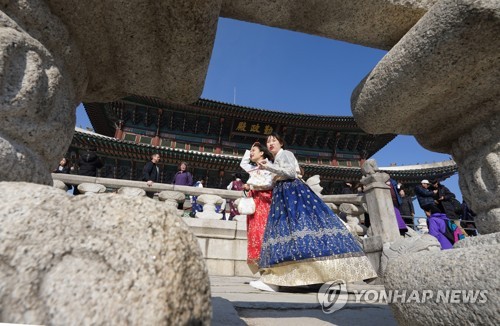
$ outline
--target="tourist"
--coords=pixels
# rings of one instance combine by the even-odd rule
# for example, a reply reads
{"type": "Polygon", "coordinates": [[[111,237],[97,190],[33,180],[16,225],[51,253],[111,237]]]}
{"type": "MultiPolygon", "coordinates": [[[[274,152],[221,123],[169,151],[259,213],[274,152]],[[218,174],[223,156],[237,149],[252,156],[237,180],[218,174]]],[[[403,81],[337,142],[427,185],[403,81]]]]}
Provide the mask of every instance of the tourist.
{"type": "Polygon", "coordinates": [[[266,146],[260,143],[256,142],[252,146],[250,151],[246,150],[240,165],[250,176],[246,184],[243,185],[243,189],[247,192],[246,195],[253,198],[255,202],[255,213],[247,216],[247,237],[248,241],[247,250],[247,262],[252,272],[255,273],[258,271],[258,267],[263,237],[271,204],[273,181],[274,174],[266,170],[259,169],[257,163],[264,160],[272,160],[273,156],[269,151],[266,146]]]}
{"type": "Polygon", "coordinates": [[[435,203],[435,199],[437,199],[437,190],[433,190],[430,188],[431,184],[427,179],[421,180],[421,184],[415,187],[415,193],[417,197],[418,202],[423,211],[430,211],[433,207],[439,209],[435,203]]]}
{"type": "Polygon", "coordinates": [[[477,236],[478,234],[475,224],[475,219],[476,215],[468,205],[465,200],[463,200],[461,205],[462,209],[462,215],[461,213],[462,218],[461,225],[463,227],[468,236],[477,236]]]}
{"type": "MultiPolygon", "coordinates": [[[[71,170],[68,159],[64,157],[60,160],[58,167],[51,172],[53,173],[57,173],[70,174],[71,170]]],[[[65,184],[69,191],[70,190],[73,188],[73,185],[67,184],[65,182],[65,184]]]]}
{"type": "Polygon", "coordinates": [[[357,190],[354,185],[356,183],[352,182],[345,182],[343,187],[341,191],[341,194],[352,194],[357,193],[357,190]]]}
{"type": "MultiPolygon", "coordinates": [[[[234,190],[239,191],[243,190],[243,184],[242,178],[240,173],[235,173],[232,178],[233,179],[229,184],[227,187],[228,190],[234,190]]],[[[228,201],[230,209],[229,220],[233,220],[234,217],[239,214],[234,204],[234,200],[230,200],[228,201]]]]}
{"type": "Polygon", "coordinates": [[[406,196],[404,189],[399,189],[399,194],[402,200],[400,207],[400,212],[402,216],[409,217],[414,217],[415,213],[413,204],[413,200],[411,196],[406,196]]]}
{"type": "MultiPolygon", "coordinates": [[[[97,155],[95,147],[91,147],[86,151],[80,152],[79,158],[77,162],[78,168],[78,174],[82,176],[86,176],[97,177],[97,170],[103,167],[103,163],[97,155]]],[[[80,194],[76,185],[74,188],[73,194],[76,195],[80,194]]]]}
{"type": "Polygon", "coordinates": [[[69,165],[69,161],[64,157],[60,160],[58,167],[51,172],[56,173],[70,174],[71,169],[69,165]]]}
{"type": "MultiPolygon", "coordinates": [[[[199,212],[203,211],[202,205],[197,203],[197,197],[199,196],[190,196],[191,206],[191,211],[189,214],[190,217],[196,217],[196,213],[199,212]]],[[[204,188],[204,180],[201,178],[199,178],[195,183],[193,186],[194,187],[204,188]]]]}
{"type": "MultiPolygon", "coordinates": [[[[151,155],[151,160],[146,163],[143,169],[143,173],[142,180],[146,182],[148,187],[150,187],[156,182],[160,182],[160,170],[157,164],[160,160],[160,155],[157,153],[151,155]]],[[[146,191],[146,195],[151,198],[153,198],[155,193],[156,192],[146,191]]]]}
{"type": "Polygon", "coordinates": [[[442,250],[451,249],[453,246],[452,242],[446,237],[448,217],[444,214],[436,207],[432,207],[424,212],[428,218],[428,222],[429,234],[435,237],[439,241],[442,250]]]}
{"type": "Polygon", "coordinates": [[[436,179],[431,181],[433,189],[437,190],[437,195],[438,207],[442,213],[446,214],[449,219],[458,219],[456,209],[461,210],[461,205],[456,199],[455,194],[451,192],[448,188],[440,183],[439,180],[436,179]],[[456,201],[458,203],[458,207],[455,207],[453,201],[456,201]]]}
{"type": "Polygon", "coordinates": [[[78,161],[78,174],[84,176],[90,176],[97,177],[97,170],[103,167],[103,163],[97,155],[95,147],[89,147],[88,151],[81,152],[78,161]]]}
{"type": "Polygon", "coordinates": [[[418,218],[415,218],[415,212],[413,203],[413,199],[411,196],[407,196],[405,190],[401,187],[400,186],[399,194],[402,200],[399,210],[403,219],[411,220],[411,222],[413,225],[415,230],[417,230],[418,220],[418,218]]]}
{"type": "Polygon", "coordinates": [[[251,285],[261,290],[274,291],[279,290],[279,286],[297,286],[313,284],[318,284],[341,279],[347,282],[353,282],[376,277],[377,275],[359,243],[334,213],[298,176],[300,170],[297,160],[292,152],[283,149],[284,141],[278,134],[271,134],[267,139],[267,147],[274,156],[274,163],[265,160],[258,163],[259,168],[267,170],[276,174],[272,197],[272,201],[263,240],[259,264],[262,273],[260,281],[254,281],[251,285]]]}
{"type": "MultiPolygon", "coordinates": [[[[188,186],[192,186],[193,184],[193,179],[191,173],[187,170],[188,166],[186,162],[182,162],[179,164],[178,171],[174,176],[172,180],[172,184],[177,185],[188,186]]],[[[178,209],[183,209],[184,202],[182,202],[178,204],[178,209]]]]}
{"type": "Polygon", "coordinates": [[[403,219],[400,212],[399,208],[400,208],[402,202],[402,198],[401,198],[397,189],[397,183],[394,179],[390,178],[386,183],[389,187],[392,201],[394,209],[396,219],[400,235],[404,235],[408,230],[406,224],[403,219]]]}

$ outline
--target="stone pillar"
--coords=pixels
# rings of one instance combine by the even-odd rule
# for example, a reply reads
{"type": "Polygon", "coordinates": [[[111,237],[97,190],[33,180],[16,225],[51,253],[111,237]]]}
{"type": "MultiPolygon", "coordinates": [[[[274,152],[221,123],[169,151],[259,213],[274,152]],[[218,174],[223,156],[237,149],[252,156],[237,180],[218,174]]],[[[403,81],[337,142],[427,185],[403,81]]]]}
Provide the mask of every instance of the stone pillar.
{"type": "Polygon", "coordinates": [[[452,150],[453,158],[457,163],[460,177],[459,181],[463,196],[473,211],[477,214],[475,220],[478,231],[483,234],[496,232],[500,232],[500,112],[494,118],[485,121],[477,127],[461,136],[458,140],[453,143],[452,150]]]}
{"type": "Polygon", "coordinates": [[[139,188],[129,187],[122,187],[118,189],[117,194],[119,194],[131,197],[141,197],[146,195],[146,194],[145,190],[139,188]]]}
{"type": "Polygon", "coordinates": [[[60,189],[66,192],[67,190],[68,192],[68,186],[63,182],[59,180],[53,180],[53,187],[60,189]]]}
{"type": "Polygon", "coordinates": [[[364,176],[361,180],[361,182],[364,186],[365,197],[370,217],[371,228],[374,236],[381,236],[383,243],[395,241],[400,238],[400,236],[389,188],[385,183],[389,179],[389,175],[382,172],[378,172],[378,167],[374,159],[368,159],[362,167],[362,171],[364,176]]]}
{"type": "Polygon", "coordinates": [[[87,81],[87,74],[76,47],[65,26],[51,12],[43,1],[32,6],[5,6],[0,13],[0,75],[2,79],[0,86],[0,181],[25,181],[44,184],[53,184],[50,172],[54,168],[69,146],[73,135],[76,117],[75,112],[87,81]]]}
{"type": "Polygon", "coordinates": [[[219,196],[210,194],[204,194],[197,197],[197,202],[203,206],[203,212],[196,212],[196,217],[206,219],[221,219],[224,214],[216,213],[216,205],[220,205],[224,208],[226,201],[219,196]]]}
{"type": "Polygon", "coordinates": [[[104,185],[93,183],[82,183],[77,186],[78,190],[81,194],[91,195],[96,194],[103,193],[106,191],[106,187],[104,185]]]}
{"type": "MultiPolygon", "coordinates": [[[[185,197],[184,193],[176,191],[161,191],[158,195],[158,197],[160,201],[164,201],[166,205],[170,206],[176,209],[178,208],[178,204],[183,202],[185,201],[185,197]]],[[[182,215],[182,212],[179,213],[182,215]]]]}

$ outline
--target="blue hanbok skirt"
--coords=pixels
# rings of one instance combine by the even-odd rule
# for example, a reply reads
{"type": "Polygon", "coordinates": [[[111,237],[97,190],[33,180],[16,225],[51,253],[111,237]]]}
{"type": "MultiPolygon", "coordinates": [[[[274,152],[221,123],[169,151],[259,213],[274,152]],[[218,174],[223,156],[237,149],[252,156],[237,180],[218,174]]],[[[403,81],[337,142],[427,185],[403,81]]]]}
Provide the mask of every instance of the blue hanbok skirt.
{"type": "Polygon", "coordinates": [[[349,232],[344,224],[326,204],[301,179],[278,181],[273,190],[272,202],[263,240],[259,265],[262,275],[262,281],[267,283],[285,286],[291,286],[324,283],[330,281],[342,280],[348,282],[372,278],[377,276],[355,236],[349,232]]]}

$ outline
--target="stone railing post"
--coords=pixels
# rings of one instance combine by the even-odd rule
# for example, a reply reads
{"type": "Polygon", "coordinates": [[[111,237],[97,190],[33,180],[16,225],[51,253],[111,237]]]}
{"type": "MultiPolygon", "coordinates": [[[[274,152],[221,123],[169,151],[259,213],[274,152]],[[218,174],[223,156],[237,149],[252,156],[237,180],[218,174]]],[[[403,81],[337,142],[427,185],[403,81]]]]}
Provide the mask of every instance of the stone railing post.
{"type": "Polygon", "coordinates": [[[117,190],[117,194],[126,195],[124,196],[134,197],[138,196],[141,197],[146,195],[146,193],[143,189],[132,187],[122,187],[117,190]]]}
{"type": "Polygon", "coordinates": [[[364,186],[364,191],[372,230],[374,236],[380,236],[383,242],[392,242],[400,238],[400,236],[389,188],[385,183],[390,178],[388,174],[379,171],[375,160],[369,159],[362,165],[362,171],[364,176],[361,180],[361,182],[364,186]]]}
{"type": "Polygon", "coordinates": [[[366,228],[364,225],[360,225],[359,220],[359,216],[366,212],[363,207],[348,203],[342,203],[339,207],[340,212],[346,213],[346,219],[349,226],[352,232],[358,235],[362,235],[366,234],[366,228]]]}
{"type": "MultiPolygon", "coordinates": [[[[185,197],[184,193],[176,191],[162,191],[158,194],[158,198],[160,201],[164,201],[166,205],[174,208],[177,209],[179,203],[183,203],[185,201],[185,197]]],[[[181,215],[184,213],[181,211],[179,211],[179,214],[181,215]]]]}
{"type": "Polygon", "coordinates": [[[78,191],[82,194],[90,195],[95,194],[103,193],[106,191],[106,187],[103,185],[95,183],[82,183],[77,186],[78,191]]]}
{"type": "Polygon", "coordinates": [[[200,218],[209,219],[221,219],[223,215],[222,213],[216,213],[216,205],[221,205],[222,208],[225,209],[226,200],[221,197],[216,195],[208,194],[204,194],[197,197],[197,202],[203,206],[203,212],[196,212],[196,217],[200,218]]]}
{"type": "Polygon", "coordinates": [[[68,186],[63,182],[59,180],[54,180],[53,183],[53,187],[66,191],[68,191],[68,186]]]}

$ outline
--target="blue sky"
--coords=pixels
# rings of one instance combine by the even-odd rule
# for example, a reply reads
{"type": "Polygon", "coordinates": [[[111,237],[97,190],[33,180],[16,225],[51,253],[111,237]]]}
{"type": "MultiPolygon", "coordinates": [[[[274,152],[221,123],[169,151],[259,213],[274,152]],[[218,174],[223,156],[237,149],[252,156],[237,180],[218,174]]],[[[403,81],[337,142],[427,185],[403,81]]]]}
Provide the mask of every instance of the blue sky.
{"type": "MultiPolygon", "coordinates": [[[[202,96],[203,98],[257,108],[289,112],[325,115],[353,116],[350,107],[350,98],[352,91],[386,53],[386,51],[374,49],[320,37],[222,18],[219,21],[216,39],[202,96]]],[[[374,156],[380,166],[388,166],[392,163],[403,165],[437,162],[449,159],[451,155],[431,152],[421,147],[412,136],[399,136],[374,156]]],[[[442,182],[461,199],[457,175],[442,182]]],[[[84,111],[80,105],[77,111],[77,125],[85,127],[90,125],[84,111]]]]}

